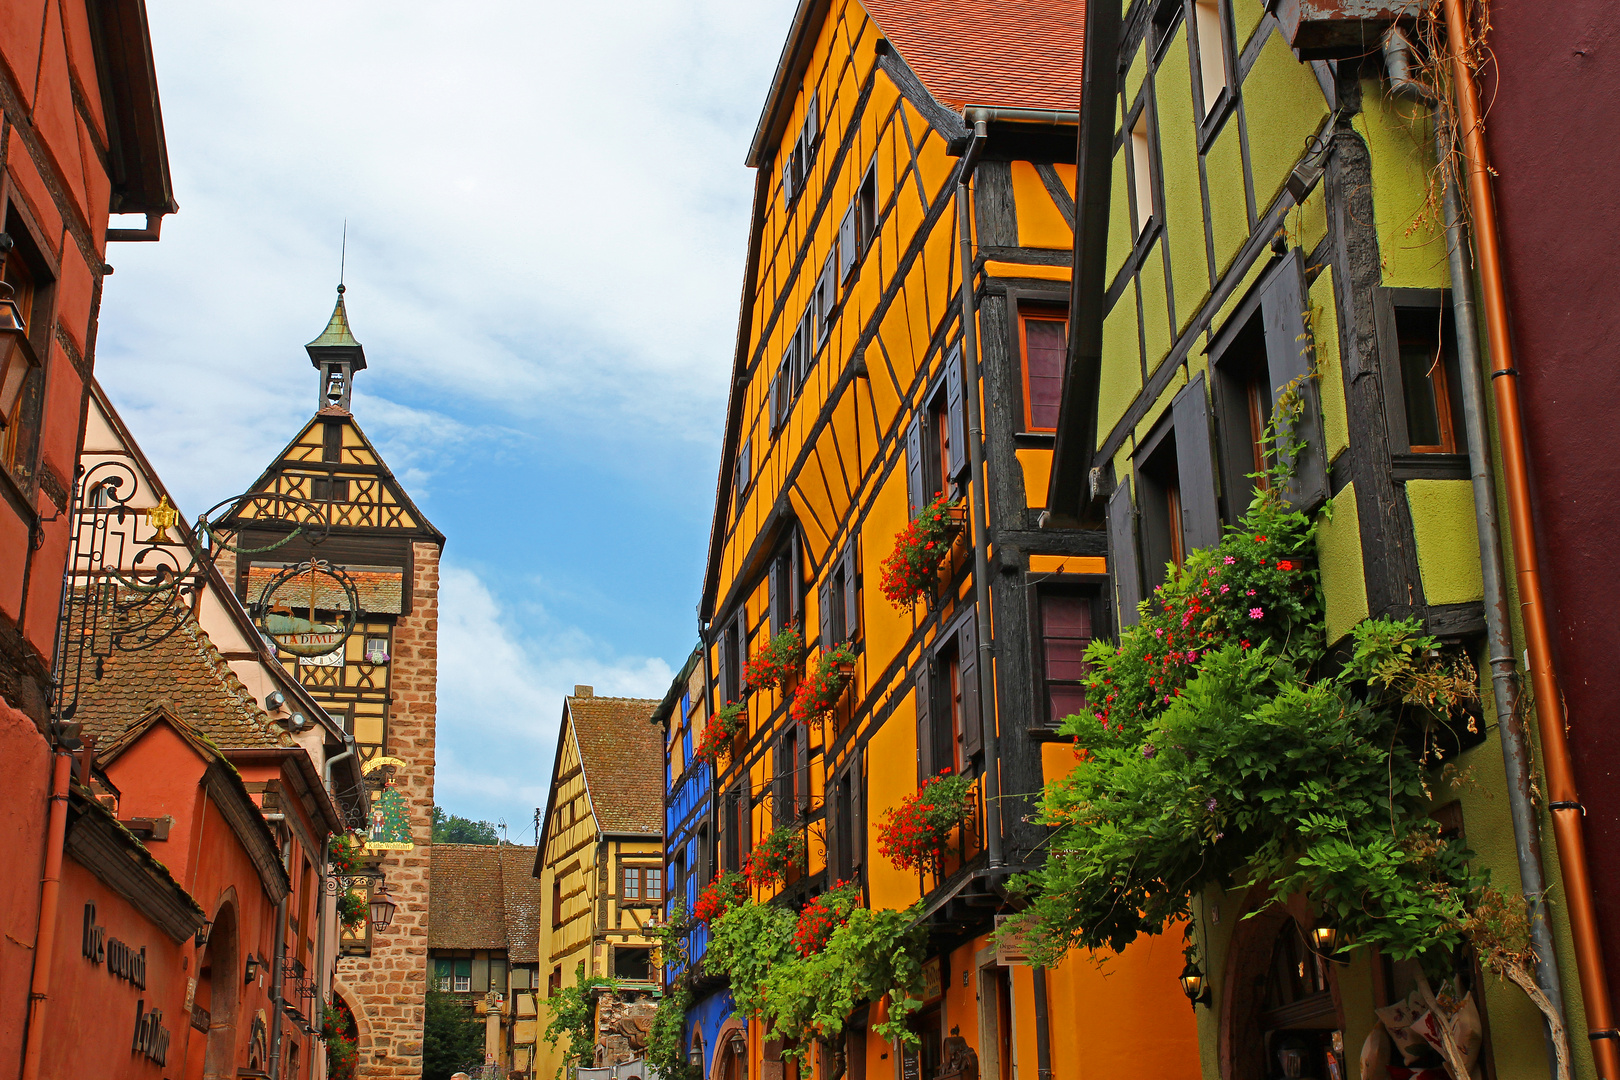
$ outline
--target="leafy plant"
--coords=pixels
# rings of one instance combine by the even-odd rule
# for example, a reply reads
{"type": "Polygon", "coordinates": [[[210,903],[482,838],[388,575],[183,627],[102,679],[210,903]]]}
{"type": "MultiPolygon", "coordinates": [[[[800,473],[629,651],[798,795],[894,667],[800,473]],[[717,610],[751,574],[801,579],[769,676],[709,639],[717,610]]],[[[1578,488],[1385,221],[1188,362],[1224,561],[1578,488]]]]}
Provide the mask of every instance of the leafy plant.
{"type": "Polygon", "coordinates": [[[329,864],[333,873],[340,876],[352,876],[360,869],[363,858],[363,846],[360,840],[352,834],[345,834],[334,839],[329,848],[329,864]]]}
{"type": "Polygon", "coordinates": [[[743,874],[729,871],[709,883],[701,890],[693,908],[693,917],[700,922],[711,922],[721,916],[732,907],[750,900],[751,894],[748,880],[743,874]]]}
{"type": "Polygon", "coordinates": [[[484,1058],[485,1027],[472,1009],[447,992],[429,989],[426,996],[423,1035],[423,1080],[446,1080],[473,1062],[482,1062],[484,1058]]]}
{"type": "Polygon", "coordinates": [[[878,851],[898,869],[938,872],[941,858],[953,832],[969,815],[973,798],[973,782],[966,777],[950,775],[949,767],[928,780],[922,787],[885,812],[878,829],[878,851]]]}
{"type": "Polygon", "coordinates": [[[1348,940],[1377,946],[1390,958],[1436,958],[1460,946],[1471,898],[1480,884],[1469,872],[1466,850],[1441,837],[1429,817],[1425,735],[1474,691],[1467,664],[1447,662],[1416,620],[1371,619],[1354,628],[1354,652],[1336,673],[1324,670],[1325,633],[1312,523],[1285,505],[1276,473],[1244,518],[1215,548],[1194,552],[1141,609],[1141,623],[1124,631],[1118,646],[1096,641],[1088,650],[1087,712],[1066,719],[1061,730],[1076,737],[1077,763],[1069,775],[1046,784],[1039,820],[1055,829],[1046,863],[1014,884],[1032,896],[1028,942],[1033,961],[1051,965],[1071,947],[1122,949],[1141,933],[1156,933],[1189,916],[1191,898],[1207,888],[1265,884],[1278,900],[1303,893],[1339,925],[1348,940]]]}
{"type": "Polygon", "coordinates": [[[784,824],[765,836],[752,848],[747,858],[744,873],[750,883],[755,887],[768,888],[784,882],[790,869],[805,867],[807,843],[803,830],[784,824]]]}
{"type": "Polygon", "coordinates": [[[768,690],[783,685],[788,677],[797,671],[805,653],[805,643],[798,625],[789,624],[766,643],[744,666],[744,678],[747,685],[753,689],[768,690]]]}
{"type": "Polygon", "coordinates": [[[339,922],[352,933],[357,933],[362,929],[369,916],[369,904],[365,896],[355,890],[345,890],[337,896],[337,911],[339,922]]]}
{"type": "Polygon", "coordinates": [[[947,554],[954,536],[961,529],[960,500],[953,503],[944,493],[937,493],[935,499],[923,507],[897,536],[894,549],[881,565],[881,588],[885,597],[898,608],[912,610],[918,601],[931,592],[937,580],[939,567],[947,554]]]}
{"type": "Polygon", "coordinates": [[[575,985],[560,988],[542,1001],[551,1016],[543,1037],[553,1049],[564,1042],[563,1057],[557,1073],[557,1080],[564,1080],[572,1067],[583,1066],[594,1060],[594,1039],[593,1024],[598,991],[616,992],[619,984],[612,977],[585,976],[585,962],[577,964],[575,985]]]}
{"type": "Polygon", "coordinates": [[[747,706],[740,702],[731,702],[722,706],[711,716],[698,745],[694,750],[694,759],[715,765],[722,756],[729,753],[735,738],[745,730],[747,722],[747,706]]]}
{"type": "Polygon", "coordinates": [[[834,930],[846,922],[851,912],[860,905],[861,887],[858,882],[839,881],[828,891],[808,901],[800,912],[793,940],[794,948],[801,957],[808,957],[825,948],[834,930]]]}
{"type": "Polygon", "coordinates": [[[432,843],[447,843],[482,845],[496,845],[500,843],[495,823],[487,821],[477,821],[457,815],[449,814],[440,807],[434,806],[431,811],[432,833],[432,843]]]}
{"type": "Polygon", "coordinates": [[[816,670],[799,684],[789,711],[796,722],[808,722],[820,719],[832,711],[850,680],[850,674],[856,659],[853,646],[847,642],[821,652],[816,670]]]}
{"type": "Polygon", "coordinates": [[[658,1003],[649,1035],[645,1061],[665,1080],[700,1080],[700,1071],[691,1065],[686,1054],[686,1015],[693,1002],[692,977],[687,937],[696,927],[697,921],[677,909],[669,921],[652,929],[651,936],[655,939],[660,963],[666,973],[673,972],[658,1003]]]}
{"type": "Polygon", "coordinates": [[[320,1032],[320,1037],[326,1043],[327,1061],[327,1074],[330,1080],[353,1080],[358,1061],[357,1040],[349,1037],[351,1021],[345,1011],[332,1002],[323,1002],[320,1032]]]}

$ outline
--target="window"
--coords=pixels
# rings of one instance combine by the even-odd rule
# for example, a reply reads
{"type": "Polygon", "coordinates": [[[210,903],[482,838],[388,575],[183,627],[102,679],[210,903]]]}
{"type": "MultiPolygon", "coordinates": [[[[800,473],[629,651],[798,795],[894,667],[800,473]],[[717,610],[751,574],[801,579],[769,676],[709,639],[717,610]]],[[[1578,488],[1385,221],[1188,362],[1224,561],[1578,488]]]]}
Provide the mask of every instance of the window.
{"type": "Polygon", "coordinates": [[[651,951],[648,947],[615,946],[613,950],[614,978],[632,981],[650,981],[652,974],[651,951]]]}
{"type": "Polygon", "coordinates": [[[1154,193],[1152,154],[1148,125],[1148,110],[1145,105],[1139,110],[1131,128],[1128,142],[1133,190],[1135,201],[1135,228],[1138,236],[1146,232],[1151,221],[1158,214],[1154,193]]]}
{"type": "Polygon", "coordinates": [[[326,462],[337,462],[341,461],[342,443],[342,423],[337,421],[325,421],[323,425],[323,445],[322,460],[326,462]]]}
{"type": "Polygon", "coordinates": [[[832,563],[828,577],[819,590],[818,597],[821,621],[821,646],[825,651],[839,643],[859,637],[860,624],[859,581],[857,563],[858,537],[851,536],[832,563]]]}
{"type": "Polygon", "coordinates": [[[631,866],[621,867],[621,899],[628,901],[635,900],[639,901],[642,897],[642,868],[631,866]]]}
{"type": "Polygon", "coordinates": [[[808,807],[807,790],[807,735],[801,724],[790,724],[779,738],[774,753],[774,779],[772,792],[773,814],[773,826],[778,828],[796,821],[808,807]]]}
{"type": "Polygon", "coordinates": [[[561,990],[563,974],[561,966],[556,966],[552,971],[548,978],[547,985],[547,997],[554,996],[561,990]]]}
{"type": "Polygon", "coordinates": [[[836,262],[838,253],[835,249],[828,254],[816,283],[813,304],[815,308],[815,343],[817,350],[826,343],[836,311],[838,297],[837,290],[838,280],[836,262]]]}
{"type": "Polygon", "coordinates": [[[552,916],[552,929],[560,928],[563,924],[562,903],[562,886],[560,877],[554,877],[552,885],[552,898],[551,902],[552,916]]]}
{"type": "Polygon", "coordinates": [[[1218,0],[1195,0],[1193,5],[1197,52],[1199,62],[1203,114],[1207,117],[1216,107],[1227,86],[1227,57],[1223,24],[1218,0]]]}
{"type": "Polygon", "coordinates": [[[388,641],[387,637],[366,637],[364,656],[366,662],[373,664],[385,664],[389,661],[388,641]]]}
{"type": "Polygon", "coordinates": [[[938,636],[930,661],[919,671],[917,693],[918,725],[918,784],[948,768],[960,774],[968,770],[981,745],[976,616],[971,610],[951,628],[938,636]]]}
{"type": "Polygon", "coordinates": [[[738,610],[724,621],[718,635],[718,667],[716,672],[719,683],[716,707],[741,700],[742,692],[741,673],[747,658],[747,641],[746,605],[739,605],[738,610]]]}
{"type": "Polygon", "coordinates": [[[791,204],[801,192],[808,178],[819,142],[818,96],[812,93],[807,105],[805,122],[783,163],[782,184],[784,200],[791,204]]]}
{"type": "Polygon", "coordinates": [[[771,635],[779,633],[787,626],[802,621],[802,574],[800,570],[799,542],[797,531],[790,529],[787,541],[773,556],[767,570],[768,598],[768,615],[771,635]]]}
{"type": "Polygon", "coordinates": [[[1201,375],[1175,397],[1168,414],[1139,445],[1135,459],[1137,508],[1140,518],[1141,563],[1144,576],[1138,596],[1145,596],[1165,580],[1167,564],[1181,565],[1190,551],[1219,543],[1220,525],[1205,378],[1201,375]]]}
{"type": "Polygon", "coordinates": [[[463,957],[453,960],[453,978],[452,991],[460,993],[471,992],[471,973],[472,961],[470,957],[463,957]]]}
{"type": "Polygon", "coordinates": [[[1024,424],[1026,431],[1056,431],[1067,348],[1066,337],[1067,318],[1065,313],[1049,309],[1021,309],[1019,313],[1020,348],[1023,360],[1024,424]]]}
{"type": "Polygon", "coordinates": [[[740,447],[736,463],[734,485],[734,511],[740,514],[744,499],[744,495],[751,480],[751,439],[744,439],[740,447]]]}
{"type": "Polygon", "coordinates": [[[329,477],[313,477],[311,483],[311,498],[316,501],[340,503],[349,501],[349,480],[329,477]]]}
{"type": "Polygon", "coordinates": [[[908,494],[910,511],[913,516],[924,506],[942,494],[955,496],[967,463],[962,364],[959,351],[953,348],[945,359],[942,376],[926,395],[924,408],[913,420],[907,431],[908,494]]]}
{"type": "Polygon", "coordinates": [[[448,958],[435,958],[434,965],[435,970],[434,977],[434,985],[436,989],[447,992],[451,990],[453,971],[453,961],[448,958]]]}
{"type": "Polygon", "coordinates": [[[863,254],[868,250],[875,239],[878,217],[876,167],[875,162],[869,166],[857,192],[855,208],[859,251],[863,254]]]}
{"type": "Polygon", "coordinates": [[[1039,607],[1044,683],[1045,714],[1048,723],[1056,727],[1065,717],[1081,712],[1085,705],[1084,681],[1089,670],[1083,656],[1092,636],[1092,599],[1090,595],[1070,590],[1044,589],[1039,594],[1039,607]]]}
{"type": "Polygon", "coordinates": [[[1467,448],[1461,411],[1460,372],[1451,319],[1443,306],[1423,309],[1401,309],[1396,312],[1399,360],[1408,443],[1413,453],[1465,453],[1467,448]]]}
{"type": "Polygon", "coordinates": [[[839,777],[835,791],[835,820],[834,825],[836,854],[833,870],[837,880],[851,880],[854,876],[853,842],[854,838],[853,820],[853,778],[851,770],[847,770],[839,777]]]}
{"type": "MultiPolygon", "coordinates": [[[[13,300],[26,328],[28,341],[37,355],[45,355],[51,329],[49,280],[39,259],[33,256],[24,224],[12,214],[7,221],[8,232],[0,235],[0,278],[11,287],[13,300]]],[[[24,359],[19,375],[24,381],[8,414],[0,416],[0,464],[24,480],[33,468],[44,388],[44,371],[24,359]]]]}

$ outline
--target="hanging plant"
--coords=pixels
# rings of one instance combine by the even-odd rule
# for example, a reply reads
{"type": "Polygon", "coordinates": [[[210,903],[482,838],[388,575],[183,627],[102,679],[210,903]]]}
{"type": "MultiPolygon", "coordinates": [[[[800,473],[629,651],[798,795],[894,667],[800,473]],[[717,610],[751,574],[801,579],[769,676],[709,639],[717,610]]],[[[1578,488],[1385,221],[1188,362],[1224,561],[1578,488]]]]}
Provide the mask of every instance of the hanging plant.
{"type": "Polygon", "coordinates": [[[835,929],[846,923],[851,912],[860,905],[861,889],[859,882],[838,881],[832,889],[810,900],[801,911],[793,939],[794,947],[801,957],[808,957],[824,949],[835,929]]]}
{"type": "Polygon", "coordinates": [[[748,880],[742,873],[727,872],[703,887],[693,908],[693,916],[697,921],[707,923],[723,915],[732,907],[750,901],[751,895],[748,880]]]}
{"type": "Polygon", "coordinates": [[[904,871],[937,871],[954,830],[966,820],[974,804],[973,782],[965,777],[951,775],[948,767],[883,815],[878,832],[878,851],[897,868],[904,871]]]}
{"type": "Polygon", "coordinates": [[[339,894],[337,901],[337,911],[340,923],[352,933],[358,933],[363,927],[369,915],[369,905],[367,899],[359,892],[352,890],[345,890],[339,894]]]}
{"type": "Polygon", "coordinates": [[[783,825],[763,837],[748,855],[744,872],[749,882],[755,887],[768,888],[785,882],[789,870],[793,868],[803,869],[806,864],[806,843],[804,831],[790,825],[783,825]]]}
{"type": "Polygon", "coordinates": [[[744,666],[744,680],[751,689],[768,690],[784,685],[789,676],[797,672],[805,653],[805,642],[797,625],[789,624],[766,643],[744,666]]]}
{"type": "Polygon", "coordinates": [[[339,876],[353,876],[361,866],[363,851],[363,844],[353,834],[346,834],[333,841],[330,847],[329,864],[333,873],[339,876]]]}
{"type": "Polygon", "coordinates": [[[746,706],[739,702],[730,702],[712,714],[694,753],[695,760],[717,765],[720,758],[728,753],[736,737],[745,730],[748,717],[746,706]]]}
{"type": "Polygon", "coordinates": [[[853,675],[855,653],[852,645],[844,643],[821,654],[815,671],[798,685],[791,708],[791,717],[798,722],[808,722],[820,719],[832,711],[853,675]]]}
{"type": "Polygon", "coordinates": [[[881,589],[886,598],[898,608],[912,610],[918,601],[930,594],[938,579],[939,568],[949,551],[955,537],[965,526],[966,503],[959,499],[952,502],[941,492],[917,514],[897,535],[894,549],[881,565],[881,589]]]}

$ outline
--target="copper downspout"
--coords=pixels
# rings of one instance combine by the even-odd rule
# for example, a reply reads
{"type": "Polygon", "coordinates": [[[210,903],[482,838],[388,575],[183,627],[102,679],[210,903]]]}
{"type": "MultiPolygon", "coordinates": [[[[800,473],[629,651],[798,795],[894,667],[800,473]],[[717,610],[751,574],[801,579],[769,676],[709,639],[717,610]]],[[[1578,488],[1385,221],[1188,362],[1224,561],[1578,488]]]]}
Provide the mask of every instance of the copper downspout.
{"type": "Polygon", "coordinates": [[[1563,697],[1551,660],[1550,638],[1542,592],[1529,489],[1527,457],[1509,328],[1497,224],[1476,84],[1463,50],[1471,32],[1461,0],[1443,0],[1464,160],[1475,226],[1474,233],[1492,363],[1492,383],[1531,682],[1533,686],[1550,811],[1560,860],[1588,1032],[1600,1080],[1620,1080],[1620,1033],[1616,1033],[1594,907],[1582,825],[1582,809],[1572,771],[1566,735],[1563,697]]]}
{"type": "Polygon", "coordinates": [[[72,761],[70,753],[55,753],[46,843],[46,856],[35,945],[23,1066],[21,1080],[37,1080],[40,1074],[42,1046],[45,1034],[44,1015],[50,987],[56,930],[72,761]]]}

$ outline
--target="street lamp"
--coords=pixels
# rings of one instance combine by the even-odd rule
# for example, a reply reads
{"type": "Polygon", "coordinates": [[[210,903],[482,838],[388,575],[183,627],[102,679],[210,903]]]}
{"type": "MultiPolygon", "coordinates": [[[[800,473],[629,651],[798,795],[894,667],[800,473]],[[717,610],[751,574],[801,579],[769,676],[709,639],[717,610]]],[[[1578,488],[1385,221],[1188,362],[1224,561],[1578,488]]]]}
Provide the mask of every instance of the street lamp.
{"type": "Polygon", "coordinates": [[[256,980],[261,964],[260,959],[255,955],[249,953],[245,963],[245,971],[244,984],[252,983],[256,980]]]}
{"type": "Polygon", "coordinates": [[[1194,1007],[1200,1004],[1210,1006],[1212,999],[1211,991],[1206,984],[1206,977],[1194,959],[1189,958],[1179,979],[1184,992],[1194,1007]]]}
{"type": "Polygon", "coordinates": [[[392,920],[397,906],[388,891],[386,880],[381,879],[370,901],[371,926],[375,932],[381,932],[389,926],[392,920]]]}
{"type": "Polygon", "coordinates": [[[0,281],[0,429],[5,427],[22,392],[28,373],[37,364],[32,352],[26,343],[27,327],[10,285],[0,281]]]}
{"type": "Polygon", "coordinates": [[[1346,964],[1350,961],[1338,955],[1343,943],[1340,928],[1329,922],[1323,922],[1312,927],[1309,934],[1314,950],[1320,955],[1334,963],[1346,964]]]}

